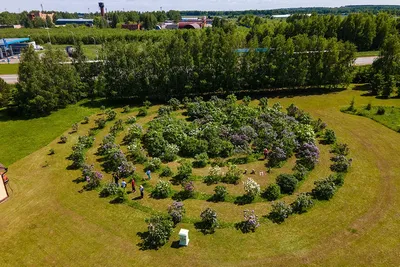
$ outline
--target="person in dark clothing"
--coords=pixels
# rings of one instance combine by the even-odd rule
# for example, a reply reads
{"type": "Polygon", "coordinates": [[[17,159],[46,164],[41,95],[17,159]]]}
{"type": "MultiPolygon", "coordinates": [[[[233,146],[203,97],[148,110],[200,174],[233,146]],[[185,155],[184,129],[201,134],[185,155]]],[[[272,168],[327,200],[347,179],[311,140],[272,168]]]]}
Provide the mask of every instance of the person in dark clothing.
{"type": "Polygon", "coordinates": [[[135,181],[133,178],[131,182],[132,189],[132,193],[135,193],[136,191],[135,185],[135,181]]]}
{"type": "Polygon", "coordinates": [[[139,188],[140,190],[141,198],[145,197],[144,196],[144,188],[141,184],[139,188]]]}

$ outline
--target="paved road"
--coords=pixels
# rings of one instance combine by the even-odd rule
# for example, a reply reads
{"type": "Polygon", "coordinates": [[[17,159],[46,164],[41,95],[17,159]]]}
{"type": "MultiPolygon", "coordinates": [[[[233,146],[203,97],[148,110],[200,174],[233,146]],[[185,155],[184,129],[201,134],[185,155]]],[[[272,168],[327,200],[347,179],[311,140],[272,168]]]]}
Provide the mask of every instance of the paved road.
{"type": "Polygon", "coordinates": [[[1,77],[5,82],[9,84],[13,84],[17,83],[18,79],[18,75],[16,74],[9,74],[7,75],[0,75],[0,79],[1,77]]]}
{"type": "Polygon", "coordinates": [[[372,65],[373,61],[379,57],[375,56],[372,56],[370,57],[362,57],[356,58],[355,63],[353,63],[357,66],[370,65],[372,65]]]}

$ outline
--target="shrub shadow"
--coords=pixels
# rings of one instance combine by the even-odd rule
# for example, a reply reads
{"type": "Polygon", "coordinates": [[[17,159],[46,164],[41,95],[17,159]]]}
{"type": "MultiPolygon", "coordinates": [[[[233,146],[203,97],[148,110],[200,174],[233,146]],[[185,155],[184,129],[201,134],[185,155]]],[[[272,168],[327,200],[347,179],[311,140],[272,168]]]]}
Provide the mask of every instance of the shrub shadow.
{"type": "Polygon", "coordinates": [[[240,205],[244,205],[252,203],[253,200],[255,200],[251,197],[246,195],[244,195],[240,196],[236,197],[236,198],[234,202],[234,204],[240,205]]]}
{"type": "Polygon", "coordinates": [[[213,229],[209,229],[207,228],[205,223],[200,221],[201,222],[195,222],[194,225],[195,229],[199,231],[205,235],[210,234],[212,234],[216,231],[213,229]]]}

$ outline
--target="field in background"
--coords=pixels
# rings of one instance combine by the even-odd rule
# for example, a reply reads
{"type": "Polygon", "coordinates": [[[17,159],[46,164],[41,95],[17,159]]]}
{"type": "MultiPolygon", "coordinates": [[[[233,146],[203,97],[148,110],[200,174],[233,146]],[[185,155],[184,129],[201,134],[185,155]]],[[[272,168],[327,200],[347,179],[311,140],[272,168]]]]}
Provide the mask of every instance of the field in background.
{"type": "Polygon", "coordinates": [[[18,72],[19,64],[0,64],[0,75],[9,74],[17,74],[18,72]]]}

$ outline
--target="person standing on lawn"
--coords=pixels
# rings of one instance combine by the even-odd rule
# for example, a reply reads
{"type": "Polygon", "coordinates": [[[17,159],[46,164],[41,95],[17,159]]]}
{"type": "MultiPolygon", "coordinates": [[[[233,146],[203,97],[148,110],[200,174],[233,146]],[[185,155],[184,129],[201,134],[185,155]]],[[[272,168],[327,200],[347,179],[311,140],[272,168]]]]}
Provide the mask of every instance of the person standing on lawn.
{"type": "Polygon", "coordinates": [[[132,193],[135,193],[136,191],[135,184],[135,180],[132,178],[131,184],[132,188],[132,193]]]}
{"type": "Polygon", "coordinates": [[[148,175],[148,180],[152,179],[151,178],[151,172],[149,168],[146,172],[147,177],[148,175]]]}
{"type": "Polygon", "coordinates": [[[144,196],[144,187],[141,185],[140,184],[139,191],[140,189],[141,198],[145,197],[144,196]]]}

